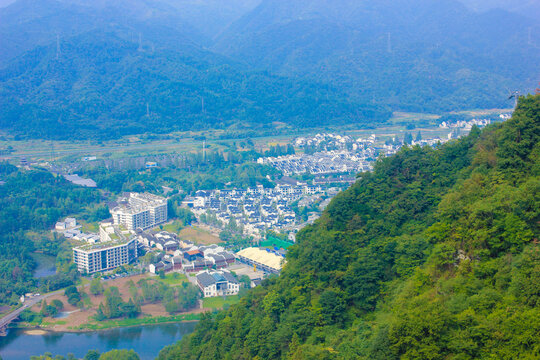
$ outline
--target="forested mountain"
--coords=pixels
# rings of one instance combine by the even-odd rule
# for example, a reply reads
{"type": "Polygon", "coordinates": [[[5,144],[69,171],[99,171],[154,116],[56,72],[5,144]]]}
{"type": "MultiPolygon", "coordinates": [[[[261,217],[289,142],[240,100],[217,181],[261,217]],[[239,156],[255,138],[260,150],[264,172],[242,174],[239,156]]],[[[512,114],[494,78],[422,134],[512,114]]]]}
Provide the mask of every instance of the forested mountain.
{"type": "Polygon", "coordinates": [[[3,50],[0,54],[0,65],[6,66],[11,60],[40,45],[56,45],[58,37],[61,53],[65,41],[69,41],[72,37],[98,30],[109,29],[114,29],[114,34],[130,41],[138,42],[140,34],[143,46],[161,49],[165,48],[173,50],[180,49],[207,41],[201,33],[183,19],[179,10],[165,3],[158,1],[148,2],[144,0],[125,0],[113,1],[97,0],[89,2],[78,0],[18,0],[9,6],[0,10],[0,46],[3,50]]]}
{"type": "Polygon", "coordinates": [[[178,9],[183,19],[191,24],[207,37],[212,38],[219,34],[233,22],[258,5],[261,0],[206,0],[202,1],[198,0],[161,0],[178,9]]]}
{"type": "Polygon", "coordinates": [[[257,68],[264,68],[280,74],[316,79],[334,84],[365,102],[388,104],[395,110],[420,111],[445,111],[461,108],[489,107],[504,106],[508,89],[532,87],[537,83],[540,59],[540,39],[538,31],[533,31],[529,42],[528,29],[537,25],[537,21],[500,10],[477,14],[455,0],[434,1],[430,0],[367,1],[349,0],[332,1],[326,0],[297,0],[293,1],[265,0],[256,8],[231,25],[217,40],[214,49],[234,58],[242,59],[257,68]]]}
{"type": "Polygon", "coordinates": [[[251,72],[197,47],[187,47],[176,52],[145,47],[140,49],[137,43],[127,41],[116,35],[114,28],[79,35],[63,42],[61,55],[57,56],[56,45],[38,47],[0,71],[0,127],[25,136],[50,138],[95,137],[106,138],[145,132],[163,133],[178,130],[191,130],[222,127],[238,122],[261,126],[278,120],[296,126],[307,126],[356,122],[370,124],[388,119],[391,112],[377,107],[351,102],[333,87],[306,81],[296,81],[262,72],[251,72]]]}
{"type": "Polygon", "coordinates": [[[254,289],[236,305],[216,315],[208,315],[200,322],[195,333],[161,352],[159,359],[450,359],[522,359],[539,357],[540,310],[540,249],[538,245],[540,230],[540,95],[522,98],[511,120],[487,128],[481,132],[475,128],[468,137],[444,145],[437,149],[415,147],[402,149],[397,155],[379,161],[373,173],[364,173],[352,187],[335,198],[319,220],[299,233],[296,245],[290,248],[285,266],[279,278],[265,280],[262,286],[254,289]]]}
{"type": "Polygon", "coordinates": [[[378,122],[386,120],[391,111],[440,112],[478,108],[509,107],[509,91],[536,87],[540,70],[540,41],[535,20],[502,10],[478,13],[453,0],[373,1],[285,0],[121,0],[117,1],[49,0],[18,0],[0,8],[0,103],[4,110],[1,115],[0,129],[16,135],[65,138],[94,136],[99,133],[108,138],[127,134],[227,126],[236,123],[265,126],[273,121],[281,121],[293,126],[318,126],[328,124],[378,122]]]}
{"type": "Polygon", "coordinates": [[[143,0],[112,2],[98,1],[88,5],[80,1],[20,0],[0,11],[0,28],[4,58],[9,64],[0,70],[0,128],[19,135],[62,139],[96,137],[107,138],[136,133],[218,128],[237,123],[265,126],[277,120],[295,126],[311,126],[357,122],[371,124],[389,119],[390,111],[384,108],[352,101],[338,88],[308,80],[297,81],[263,72],[255,72],[221,56],[203,49],[200,43],[206,40],[192,27],[182,22],[179,10],[163,3],[149,3],[143,0]],[[43,42],[48,45],[36,46],[43,42]]]}

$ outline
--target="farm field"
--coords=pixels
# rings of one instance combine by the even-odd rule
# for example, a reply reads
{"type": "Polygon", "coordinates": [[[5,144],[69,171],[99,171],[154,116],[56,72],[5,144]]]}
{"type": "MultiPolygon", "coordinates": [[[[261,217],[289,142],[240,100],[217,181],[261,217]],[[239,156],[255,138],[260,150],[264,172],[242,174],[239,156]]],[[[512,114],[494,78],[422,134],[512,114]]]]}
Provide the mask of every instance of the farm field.
{"type": "Polygon", "coordinates": [[[186,227],[180,231],[179,235],[181,239],[189,240],[197,244],[202,245],[218,244],[222,242],[218,237],[205,230],[195,227],[186,227]]]}

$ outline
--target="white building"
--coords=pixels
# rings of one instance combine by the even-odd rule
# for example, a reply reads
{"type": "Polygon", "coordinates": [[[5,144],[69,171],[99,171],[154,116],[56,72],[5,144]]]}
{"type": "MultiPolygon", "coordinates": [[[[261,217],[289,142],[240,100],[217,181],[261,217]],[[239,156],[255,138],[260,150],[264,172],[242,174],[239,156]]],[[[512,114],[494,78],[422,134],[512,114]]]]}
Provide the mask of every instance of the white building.
{"type": "Polygon", "coordinates": [[[137,258],[137,242],[135,237],[127,239],[125,238],[118,241],[102,243],[91,244],[79,247],[73,248],[73,255],[74,261],[77,266],[78,271],[89,274],[101,271],[111,270],[122,265],[128,264],[132,261],[137,258]]]}
{"type": "Polygon", "coordinates": [[[110,209],[113,219],[115,225],[122,225],[131,231],[139,228],[144,230],[155,226],[167,221],[167,199],[162,197],[147,193],[130,193],[129,196],[119,199],[118,204],[114,208],[110,209]]]}
{"type": "Polygon", "coordinates": [[[203,293],[203,297],[211,297],[233,295],[238,294],[240,287],[240,283],[230,272],[224,271],[218,271],[210,272],[206,271],[200,273],[196,276],[199,287],[203,293]]]}

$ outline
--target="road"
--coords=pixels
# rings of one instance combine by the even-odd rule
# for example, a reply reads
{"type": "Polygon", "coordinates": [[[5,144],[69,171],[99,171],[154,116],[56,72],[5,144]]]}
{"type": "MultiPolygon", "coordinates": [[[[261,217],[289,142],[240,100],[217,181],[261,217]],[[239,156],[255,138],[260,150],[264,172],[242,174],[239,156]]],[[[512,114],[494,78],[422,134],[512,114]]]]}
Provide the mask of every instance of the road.
{"type": "Polygon", "coordinates": [[[60,293],[65,290],[56,290],[58,291],[51,292],[47,294],[42,295],[26,299],[23,305],[19,308],[2,317],[0,320],[0,334],[2,333],[1,329],[2,330],[14,320],[19,317],[20,314],[27,309],[29,309],[40,301],[49,297],[60,293]]]}

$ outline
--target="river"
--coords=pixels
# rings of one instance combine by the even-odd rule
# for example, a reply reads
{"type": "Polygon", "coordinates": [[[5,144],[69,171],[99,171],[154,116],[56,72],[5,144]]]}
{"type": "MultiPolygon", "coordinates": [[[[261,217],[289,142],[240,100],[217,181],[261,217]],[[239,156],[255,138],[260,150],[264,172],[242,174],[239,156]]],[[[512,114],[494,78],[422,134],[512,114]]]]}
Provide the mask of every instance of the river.
{"type": "Polygon", "coordinates": [[[40,253],[33,253],[32,256],[37,263],[37,267],[34,271],[34,278],[40,278],[56,274],[56,269],[55,265],[56,257],[40,253]]]}
{"type": "Polygon", "coordinates": [[[86,355],[87,351],[92,349],[104,352],[114,349],[132,349],[139,354],[141,360],[154,359],[162,348],[177,341],[194,330],[196,322],[185,322],[177,323],[142,326],[97,331],[89,333],[48,333],[44,335],[29,335],[19,329],[10,329],[6,337],[0,337],[0,355],[3,360],[15,360],[28,359],[34,355],[41,355],[47,352],[57,355],[65,356],[69,353],[73,353],[78,358],[82,358],[86,355]]]}

